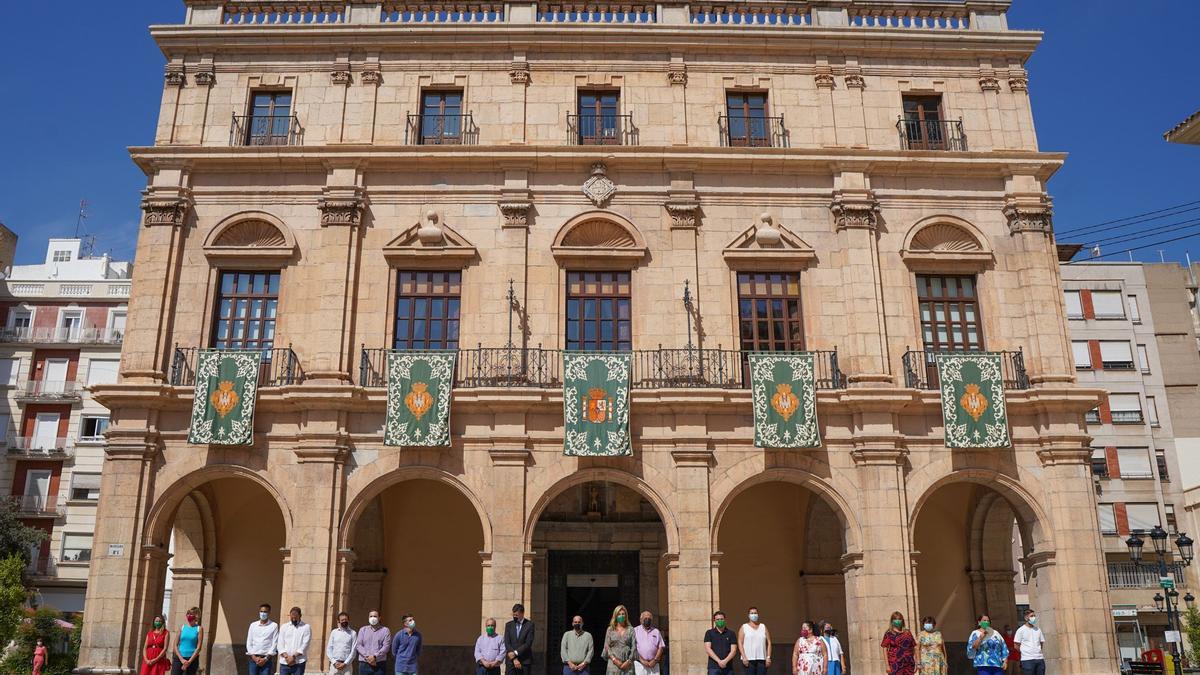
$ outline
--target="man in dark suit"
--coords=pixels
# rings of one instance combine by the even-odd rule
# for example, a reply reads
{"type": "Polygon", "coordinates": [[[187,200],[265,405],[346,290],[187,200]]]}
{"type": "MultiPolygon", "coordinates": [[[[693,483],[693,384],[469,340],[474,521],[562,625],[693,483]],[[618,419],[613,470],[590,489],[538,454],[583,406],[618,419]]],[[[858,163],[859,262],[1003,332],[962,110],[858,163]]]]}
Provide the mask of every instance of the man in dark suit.
{"type": "Polygon", "coordinates": [[[513,620],[506,623],[504,634],[504,638],[506,653],[506,672],[510,674],[526,674],[532,672],[533,660],[532,648],[534,640],[534,626],[533,622],[525,618],[525,610],[522,604],[518,603],[513,606],[512,611],[513,620]]]}

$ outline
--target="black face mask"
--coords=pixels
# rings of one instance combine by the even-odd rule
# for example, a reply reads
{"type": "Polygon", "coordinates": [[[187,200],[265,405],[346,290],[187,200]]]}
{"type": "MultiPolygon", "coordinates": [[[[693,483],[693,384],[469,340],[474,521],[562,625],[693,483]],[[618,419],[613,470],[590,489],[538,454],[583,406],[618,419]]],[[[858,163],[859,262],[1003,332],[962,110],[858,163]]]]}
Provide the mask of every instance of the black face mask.
{"type": "Polygon", "coordinates": [[[643,619],[642,622],[643,627],[647,628],[647,629],[651,627],[652,623],[652,619],[646,618],[648,619],[643,619]]]}
{"type": "Polygon", "coordinates": [[[340,625],[342,628],[347,628],[348,626],[348,621],[342,621],[341,620],[340,625]]]}
{"type": "Polygon", "coordinates": [[[572,626],[574,630],[578,631],[582,630],[582,624],[578,623],[576,623],[572,626]]]}
{"type": "Polygon", "coordinates": [[[832,635],[834,631],[832,628],[827,628],[824,630],[824,634],[828,635],[832,635]]]}

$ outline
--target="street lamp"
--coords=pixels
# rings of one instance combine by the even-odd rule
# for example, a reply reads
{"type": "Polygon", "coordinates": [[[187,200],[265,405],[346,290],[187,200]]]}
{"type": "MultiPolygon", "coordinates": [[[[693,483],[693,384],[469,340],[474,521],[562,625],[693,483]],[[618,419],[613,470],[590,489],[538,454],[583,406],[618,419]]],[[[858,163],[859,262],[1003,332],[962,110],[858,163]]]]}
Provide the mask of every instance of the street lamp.
{"type": "MultiPolygon", "coordinates": [[[[1153,562],[1143,563],[1143,550],[1145,542],[1135,531],[1126,541],[1130,559],[1135,567],[1157,571],[1160,581],[1163,592],[1156,592],[1153,598],[1157,610],[1167,612],[1167,630],[1177,634],[1181,623],[1179,615],[1179,592],[1175,589],[1171,571],[1167,565],[1167,557],[1171,552],[1169,534],[1159,525],[1155,525],[1148,534],[1156,557],[1153,562]]],[[[1181,532],[1174,542],[1177,560],[1172,567],[1188,567],[1194,558],[1193,540],[1181,532]]],[[[1171,640],[1171,653],[1175,663],[1179,663],[1178,641],[1171,640]]],[[[1190,610],[1193,606],[1196,598],[1189,592],[1182,598],[1190,610]]]]}

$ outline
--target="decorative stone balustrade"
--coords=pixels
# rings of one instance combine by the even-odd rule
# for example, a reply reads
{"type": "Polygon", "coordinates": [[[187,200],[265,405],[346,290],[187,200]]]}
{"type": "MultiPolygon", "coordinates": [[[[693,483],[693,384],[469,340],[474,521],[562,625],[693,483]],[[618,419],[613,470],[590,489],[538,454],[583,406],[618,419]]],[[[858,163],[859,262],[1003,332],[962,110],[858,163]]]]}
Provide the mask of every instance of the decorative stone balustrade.
{"type": "Polygon", "coordinates": [[[221,23],[228,25],[244,25],[329,24],[344,23],[346,19],[347,2],[266,2],[254,0],[244,0],[236,2],[226,2],[223,8],[221,23]]]}
{"type": "Polygon", "coordinates": [[[810,8],[805,4],[793,2],[727,2],[717,3],[691,4],[690,9],[690,23],[702,25],[757,25],[788,26],[809,26],[811,21],[810,8]]]}
{"type": "Polygon", "coordinates": [[[634,4],[614,2],[567,2],[565,3],[538,3],[537,21],[543,23],[590,23],[621,24],[650,24],[657,23],[656,4],[634,4]]]}
{"type": "Polygon", "coordinates": [[[476,23],[496,23],[505,21],[504,3],[466,3],[444,2],[425,3],[409,2],[389,2],[382,5],[381,23],[390,24],[476,23]]]}
{"type": "Polygon", "coordinates": [[[969,13],[966,5],[906,5],[888,2],[852,3],[847,9],[848,25],[856,27],[894,29],[925,29],[964,30],[970,28],[969,13]]]}

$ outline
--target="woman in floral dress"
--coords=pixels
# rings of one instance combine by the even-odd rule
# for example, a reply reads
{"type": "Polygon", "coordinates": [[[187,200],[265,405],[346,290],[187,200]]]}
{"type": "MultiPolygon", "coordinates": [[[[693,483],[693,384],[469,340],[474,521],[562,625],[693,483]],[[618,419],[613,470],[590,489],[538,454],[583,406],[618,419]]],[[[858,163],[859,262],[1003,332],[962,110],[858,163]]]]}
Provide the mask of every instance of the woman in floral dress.
{"type": "Polygon", "coordinates": [[[800,636],[794,647],[793,654],[793,675],[824,675],[827,657],[825,649],[825,644],[822,639],[813,635],[811,622],[804,622],[801,627],[800,636]]]}
{"type": "Polygon", "coordinates": [[[887,665],[887,675],[914,675],[916,664],[914,655],[916,642],[911,632],[904,627],[904,618],[902,612],[896,611],[891,616],[891,623],[881,642],[887,665]]]}
{"type": "Polygon", "coordinates": [[[979,628],[971,633],[967,642],[967,655],[972,661],[977,673],[981,675],[1003,675],[1004,665],[1007,659],[1009,651],[1001,634],[991,628],[990,617],[986,615],[980,615],[978,621],[979,628]]]}
{"type": "Polygon", "coordinates": [[[945,654],[943,637],[940,631],[936,629],[936,621],[933,616],[927,616],[923,619],[922,628],[917,637],[917,653],[922,675],[947,675],[947,659],[945,654]]]}
{"type": "Polygon", "coordinates": [[[627,675],[634,672],[635,653],[634,630],[628,624],[628,612],[624,605],[618,605],[614,610],[605,636],[602,657],[607,661],[606,675],[627,675]]]}

